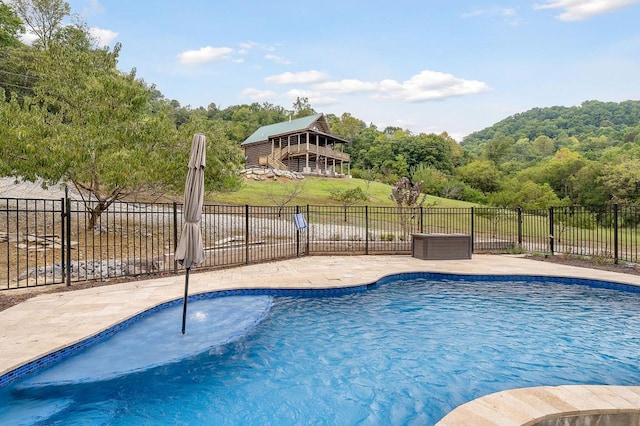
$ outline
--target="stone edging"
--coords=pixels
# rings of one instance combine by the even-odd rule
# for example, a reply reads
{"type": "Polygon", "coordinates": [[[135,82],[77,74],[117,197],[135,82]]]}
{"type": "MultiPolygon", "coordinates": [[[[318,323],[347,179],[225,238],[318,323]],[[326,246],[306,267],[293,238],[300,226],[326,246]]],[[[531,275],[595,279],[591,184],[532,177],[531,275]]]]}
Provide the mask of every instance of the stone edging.
{"type": "Polygon", "coordinates": [[[459,406],[448,414],[435,425],[439,426],[470,425],[499,425],[538,426],[607,424],[638,424],[640,419],[640,386],[562,385],[513,389],[490,394],[459,406]]]}

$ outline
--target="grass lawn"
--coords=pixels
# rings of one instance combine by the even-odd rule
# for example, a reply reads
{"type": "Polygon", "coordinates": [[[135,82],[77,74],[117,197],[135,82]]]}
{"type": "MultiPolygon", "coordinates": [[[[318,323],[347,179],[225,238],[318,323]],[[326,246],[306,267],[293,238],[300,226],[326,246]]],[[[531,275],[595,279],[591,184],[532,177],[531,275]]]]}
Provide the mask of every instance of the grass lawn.
{"type": "MultiPolygon", "coordinates": [[[[391,193],[391,186],[376,182],[368,182],[361,179],[307,177],[299,181],[280,180],[276,181],[264,181],[245,180],[241,189],[237,192],[208,194],[206,202],[213,203],[243,205],[279,205],[294,192],[299,192],[288,205],[341,205],[329,198],[332,190],[338,190],[343,191],[359,187],[369,196],[369,201],[355,203],[359,205],[380,206],[395,206],[395,202],[388,198],[391,193]]],[[[426,206],[435,203],[437,207],[471,207],[475,204],[466,202],[431,196],[427,196],[426,206]]]]}

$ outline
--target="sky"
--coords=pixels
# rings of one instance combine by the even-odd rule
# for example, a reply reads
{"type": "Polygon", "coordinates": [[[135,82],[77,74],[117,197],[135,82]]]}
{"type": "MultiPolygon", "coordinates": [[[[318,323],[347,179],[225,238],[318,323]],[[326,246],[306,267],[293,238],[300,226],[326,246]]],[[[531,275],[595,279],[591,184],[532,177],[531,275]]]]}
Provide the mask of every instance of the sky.
{"type": "Polygon", "coordinates": [[[436,0],[379,2],[352,0],[311,2],[275,0],[266,1],[174,0],[68,0],[73,14],[78,14],[104,46],[122,45],[118,67],[123,71],[137,70],[137,76],[158,89],[168,99],[177,100],[182,106],[205,107],[213,103],[222,109],[232,105],[267,102],[291,110],[297,97],[306,97],[316,111],[340,116],[345,112],[381,130],[392,125],[415,133],[447,133],[460,142],[465,135],[484,129],[509,116],[537,107],[576,106],[587,100],[621,102],[640,98],[640,0],[498,0],[494,1],[436,0]]]}

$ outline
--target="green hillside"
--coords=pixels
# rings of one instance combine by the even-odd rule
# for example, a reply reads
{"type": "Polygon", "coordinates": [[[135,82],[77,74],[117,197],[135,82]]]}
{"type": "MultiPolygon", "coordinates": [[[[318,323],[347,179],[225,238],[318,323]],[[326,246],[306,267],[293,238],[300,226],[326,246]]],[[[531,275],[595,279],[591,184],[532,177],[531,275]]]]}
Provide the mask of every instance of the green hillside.
{"type": "Polygon", "coordinates": [[[580,106],[567,107],[557,106],[542,108],[536,108],[508,117],[493,125],[469,135],[462,141],[461,146],[467,151],[475,153],[482,152],[483,145],[495,138],[501,136],[507,136],[514,140],[525,139],[533,140],[540,136],[544,136],[559,141],[563,139],[572,137],[584,142],[586,139],[604,136],[618,143],[632,142],[638,134],[640,123],[640,101],[630,100],[618,103],[594,101],[584,101],[580,106]]]}
{"type": "MultiPolygon", "coordinates": [[[[228,204],[271,205],[276,205],[295,189],[295,185],[299,185],[300,192],[288,205],[340,205],[340,203],[330,199],[331,192],[336,190],[343,191],[360,187],[369,197],[369,201],[355,203],[359,205],[382,206],[395,206],[394,202],[390,200],[391,186],[377,182],[373,182],[355,178],[349,179],[337,179],[313,177],[307,177],[297,183],[299,181],[258,181],[246,180],[239,191],[228,193],[212,193],[208,195],[207,202],[228,204]]],[[[431,196],[427,196],[426,205],[434,204],[439,207],[469,207],[475,205],[471,203],[431,196]]]]}

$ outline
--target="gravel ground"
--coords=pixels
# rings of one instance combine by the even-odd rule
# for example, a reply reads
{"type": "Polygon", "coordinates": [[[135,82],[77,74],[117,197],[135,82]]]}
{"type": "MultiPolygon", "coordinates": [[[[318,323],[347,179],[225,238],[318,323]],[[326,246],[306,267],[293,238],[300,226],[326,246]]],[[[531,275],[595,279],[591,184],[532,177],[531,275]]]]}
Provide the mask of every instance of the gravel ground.
{"type": "MultiPolygon", "coordinates": [[[[65,196],[64,185],[51,185],[43,188],[43,183],[40,179],[36,182],[19,181],[11,177],[0,177],[0,197],[5,198],[24,198],[47,199],[59,199],[65,196]]],[[[69,196],[73,199],[81,199],[72,184],[69,187],[69,196]]]]}

